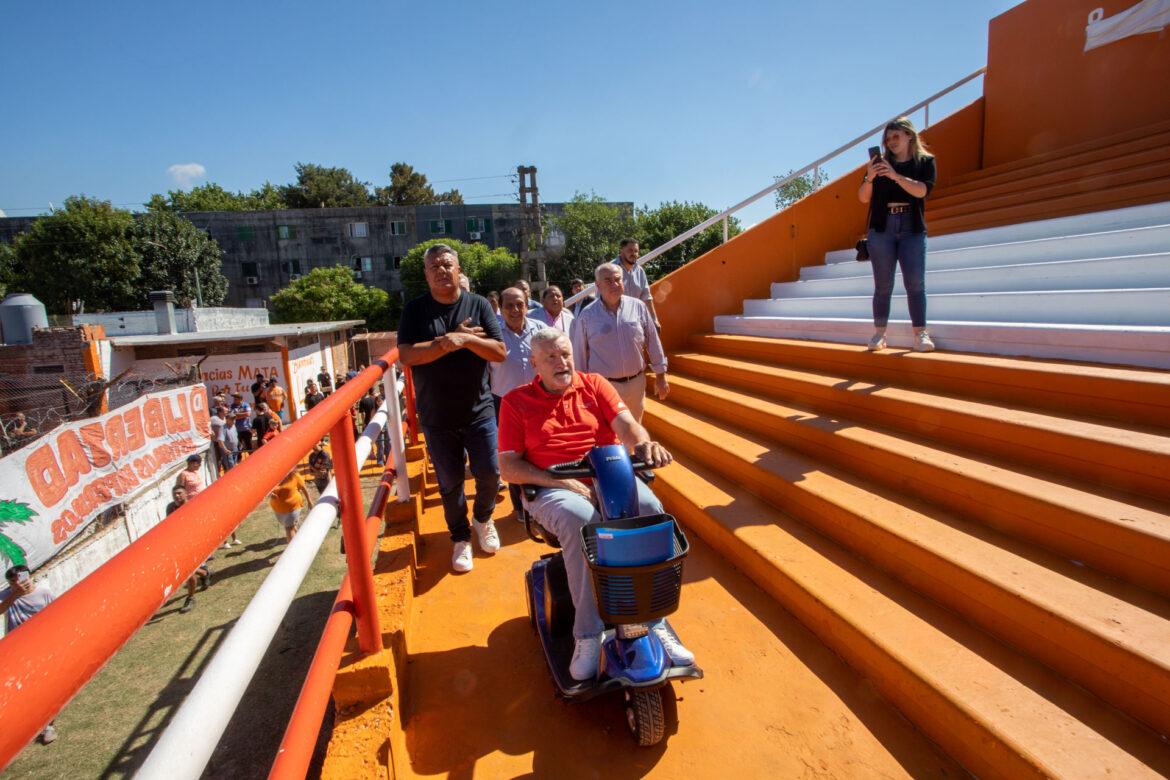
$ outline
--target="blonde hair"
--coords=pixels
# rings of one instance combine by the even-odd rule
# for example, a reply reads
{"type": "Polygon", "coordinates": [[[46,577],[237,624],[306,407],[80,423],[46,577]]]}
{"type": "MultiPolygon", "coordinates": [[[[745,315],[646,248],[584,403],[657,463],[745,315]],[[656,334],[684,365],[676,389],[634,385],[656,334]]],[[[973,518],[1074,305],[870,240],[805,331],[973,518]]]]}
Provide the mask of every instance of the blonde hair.
{"type": "MultiPolygon", "coordinates": [[[[882,145],[886,147],[886,133],[892,129],[900,130],[910,135],[909,150],[911,158],[918,160],[929,158],[933,156],[920,138],[918,132],[909,117],[902,116],[890,121],[883,130],[882,145]]],[[[890,154],[887,147],[885,158],[890,161],[890,154]]]]}

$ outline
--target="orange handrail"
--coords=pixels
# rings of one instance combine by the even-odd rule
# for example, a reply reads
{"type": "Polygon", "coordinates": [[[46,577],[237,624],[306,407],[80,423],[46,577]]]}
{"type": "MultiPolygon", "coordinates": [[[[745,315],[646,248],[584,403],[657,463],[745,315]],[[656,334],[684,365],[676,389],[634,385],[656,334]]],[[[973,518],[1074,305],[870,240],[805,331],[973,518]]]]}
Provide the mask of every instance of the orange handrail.
{"type": "Polygon", "coordinates": [[[418,428],[412,372],[410,367],[404,367],[405,383],[405,390],[407,410],[407,422],[409,433],[409,440],[411,445],[414,446],[418,444],[418,428]]]}
{"type": "MultiPolygon", "coordinates": [[[[354,618],[355,608],[348,574],[341,585],[310,666],[269,775],[270,780],[304,778],[313,755],[317,736],[329,702],[333,685],[354,618]]],[[[385,507],[396,475],[392,468],[386,468],[365,520],[364,537],[368,548],[377,537],[385,507]]]]}
{"type": "MultiPolygon", "coordinates": [[[[339,420],[349,425],[349,409],[398,357],[394,348],[286,430],[64,594],[22,626],[0,640],[0,767],[5,767],[219,545],[268,493],[339,420]]],[[[376,618],[376,608],[369,602],[357,611],[376,618]]],[[[372,580],[365,597],[373,598],[372,580]]],[[[360,508],[360,490],[355,505],[360,508]]],[[[366,548],[359,541],[358,552],[366,548]]]]}

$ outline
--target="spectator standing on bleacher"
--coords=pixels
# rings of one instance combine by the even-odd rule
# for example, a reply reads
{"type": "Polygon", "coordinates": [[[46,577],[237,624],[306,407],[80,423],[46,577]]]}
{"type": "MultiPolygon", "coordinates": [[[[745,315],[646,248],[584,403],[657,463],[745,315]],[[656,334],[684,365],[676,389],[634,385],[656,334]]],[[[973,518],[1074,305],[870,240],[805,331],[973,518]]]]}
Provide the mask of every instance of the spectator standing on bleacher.
{"type": "Polygon", "coordinates": [[[497,432],[489,382],[488,363],[504,361],[506,352],[498,321],[485,298],[462,291],[458,284],[460,269],[457,253],[445,244],[434,244],[424,254],[424,271],[429,291],[407,303],[402,312],[398,334],[401,363],[412,368],[415,385],[417,414],[438,482],[453,549],[452,567],[457,573],[471,570],[473,563],[470,539],[473,527],[482,550],[490,555],[499,549],[499,539],[491,517],[499,487],[496,450],[497,432]],[[472,514],[474,522],[469,525],[464,485],[464,452],[477,486],[472,514]]]}
{"type": "Polygon", "coordinates": [[[544,324],[557,329],[566,334],[571,333],[571,326],[575,315],[565,308],[563,294],[559,287],[555,285],[549,285],[543,292],[541,298],[542,308],[538,313],[534,313],[533,318],[539,320],[544,324]]]}
{"type": "Polygon", "coordinates": [[[584,310],[574,322],[572,330],[572,346],[578,371],[603,375],[607,378],[629,409],[635,420],[641,424],[646,388],[644,351],[649,354],[651,367],[655,373],[655,392],[659,399],[664,399],[670,391],[666,376],[667,360],[649,309],[638,300],[624,294],[622,271],[615,263],[603,263],[594,271],[600,298],[584,310]]]}
{"type": "MultiPolygon", "coordinates": [[[[589,294],[580,299],[569,308],[575,319],[588,305],[596,300],[595,294],[589,294]]],[[[585,285],[582,279],[577,278],[570,281],[571,296],[576,295],[584,291],[585,285]]]]}
{"type": "Polygon", "coordinates": [[[883,133],[884,154],[871,159],[858,192],[859,201],[870,204],[867,244],[874,281],[873,316],[875,331],[867,347],[870,352],[885,349],[887,328],[896,271],[900,266],[914,335],[913,351],[932,352],[935,347],[926,326],[926,293],[925,288],[926,232],[924,201],[933,189],[936,178],[935,159],[926,149],[911,121],[904,116],[889,122],[883,133]]]}
{"type": "Polygon", "coordinates": [[[320,386],[321,393],[326,397],[331,394],[333,389],[332,380],[326,366],[322,364],[321,371],[317,376],[317,381],[320,386]]]}

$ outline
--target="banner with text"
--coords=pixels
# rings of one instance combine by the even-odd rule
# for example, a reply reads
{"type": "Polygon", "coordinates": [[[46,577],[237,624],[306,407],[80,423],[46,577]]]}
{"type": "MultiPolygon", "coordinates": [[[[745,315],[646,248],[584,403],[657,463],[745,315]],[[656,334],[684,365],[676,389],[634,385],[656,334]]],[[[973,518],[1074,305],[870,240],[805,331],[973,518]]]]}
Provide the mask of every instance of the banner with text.
{"type": "Polygon", "coordinates": [[[0,460],[0,563],[0,571],[21,562],[34,569],[46,562],[106,509],[123,503],[155,482],[160,474],[184,461],[189,454],[209,447],[210,435],[207,396],[203,384],[148,395],[101,417],[72,422],[0,460]]]}

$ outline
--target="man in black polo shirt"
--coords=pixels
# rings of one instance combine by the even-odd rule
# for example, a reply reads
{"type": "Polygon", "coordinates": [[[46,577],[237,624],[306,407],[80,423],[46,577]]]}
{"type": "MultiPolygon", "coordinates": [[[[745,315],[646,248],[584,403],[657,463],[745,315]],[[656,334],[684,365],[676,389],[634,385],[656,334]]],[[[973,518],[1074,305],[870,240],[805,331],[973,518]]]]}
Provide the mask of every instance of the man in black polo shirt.
{"type": "Polygon", "coordinates": [[[397,334],[401,362],[412,369],[419,420],[440,489],[446,521],[454,544],[452,568],[459,573],[472,569],[471,531],[474,527],[481,550],[490,554],[499,549],[499,540],[491,516],[498,490],[497,432],[486,364],[505,360],[506,352],[498,321],[487,300],[459,288],[460,268],[457,253],[444,243],[431,246],[424,255],[424,271],[430,292],[405,304],[397,334]],[[473,510],[474,523],[469,525],[464,487],[464,451],[477,484],[473,510]]]}

